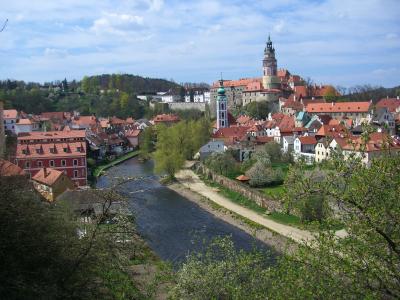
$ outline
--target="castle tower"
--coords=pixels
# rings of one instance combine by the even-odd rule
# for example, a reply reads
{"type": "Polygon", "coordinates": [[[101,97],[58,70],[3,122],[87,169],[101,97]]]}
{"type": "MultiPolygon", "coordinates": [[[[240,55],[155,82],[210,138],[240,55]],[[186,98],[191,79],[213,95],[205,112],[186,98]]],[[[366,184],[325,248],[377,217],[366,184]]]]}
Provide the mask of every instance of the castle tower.
{"type": "Polygon", "coordinates": [[[229,127],[228,120],[227,102],[227,98],[225,94],[225,89],[223,85],[223,81],[221,78],[220,83],[220,87],[219,87],[217,92],[218,94],[216,103],[217,105],[217,129],[229,127]]]}
{"type": "Polygon", "coordinates": [[[266,47],[264,51],[263,68],[263,85],[264,89],[279,89],[280,87],[280,82],[278,77],[277,76],[277,61],[275,57],[275,50],[273,46],[269,35],[266,47]]]}

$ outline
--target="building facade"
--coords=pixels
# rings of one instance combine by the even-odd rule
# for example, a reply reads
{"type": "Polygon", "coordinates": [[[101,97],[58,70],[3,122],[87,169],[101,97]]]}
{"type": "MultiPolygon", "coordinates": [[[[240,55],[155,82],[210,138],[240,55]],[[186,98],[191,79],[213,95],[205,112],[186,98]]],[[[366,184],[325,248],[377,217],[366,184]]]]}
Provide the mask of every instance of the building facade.
{"type": "Polygon", "coordinates": [[[71,131],[34,132],[18,135],[15,163],[20,167],[28,174],[32,177],[42,168],[50,168],[61,171],[71,179],[76,186],[87,186],[87,172],[86,149],[85,131],[77,130],[71,131]]]}

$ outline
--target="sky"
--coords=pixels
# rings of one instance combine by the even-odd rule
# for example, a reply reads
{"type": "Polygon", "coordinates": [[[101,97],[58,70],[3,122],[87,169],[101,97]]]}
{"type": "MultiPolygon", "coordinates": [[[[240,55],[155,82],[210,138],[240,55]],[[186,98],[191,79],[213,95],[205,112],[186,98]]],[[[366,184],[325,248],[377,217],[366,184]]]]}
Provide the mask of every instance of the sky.
{"type": "Polygon", "coordinates": [[[173,79],[177,82],[204,82],[211,83],[220,78],[221,71],[224,79],[235,79],[249,77],[261,77],[264,47],[269,33],[274,44],[279,68],[284,68],[305,78],[310,78],[318,84],[331,84],[347,87],[362,84],[390,87],[400,85],[400,0],[200,0],[196,1],[160,0],[69,0],[65,1],[43,0],[1,0],[0,23],[8,19],[7,27],[0,34],[0,79],[13,79],[40,82],[68,79],[80,80],[83,76],[111,73],[125,73],[158,78],[173,79]]]}

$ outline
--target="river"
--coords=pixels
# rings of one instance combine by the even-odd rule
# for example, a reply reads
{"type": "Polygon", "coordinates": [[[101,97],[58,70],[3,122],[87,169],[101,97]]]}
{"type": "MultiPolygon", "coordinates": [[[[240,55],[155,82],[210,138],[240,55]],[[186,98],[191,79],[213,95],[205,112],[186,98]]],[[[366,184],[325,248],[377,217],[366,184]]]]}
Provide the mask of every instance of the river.
{"type": "Polygon", "coordinates": [[[269,250],[266,245],[242,230],[217,218],[197,205],[159,183],[158,178],[154,173],[154,165],[152,161],[141,163],[135,157],[109,169],[106,174],[98,178],[97,187],[106,187],[122,177],[142,177],[137,180],[127,182],[120,187],[120,192],[129,198],[129,206],[136,218],[137,229],[153,250],[161,259],[171,262],[175,265],[181,263],[189,252],[199,250],[201,245],[198,240],[209,240],[214,237],[230,235],[237,249],[249,250],[255,247],[262,249],[269,250]]]}

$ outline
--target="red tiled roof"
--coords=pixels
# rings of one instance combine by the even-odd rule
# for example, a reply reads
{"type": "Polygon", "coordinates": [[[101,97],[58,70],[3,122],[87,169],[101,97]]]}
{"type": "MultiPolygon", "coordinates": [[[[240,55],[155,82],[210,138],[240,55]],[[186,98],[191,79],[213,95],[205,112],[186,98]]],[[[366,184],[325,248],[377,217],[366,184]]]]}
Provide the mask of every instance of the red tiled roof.
{"type": "Polygon", "coordinates": [[[52,186],[63,174],[63,172],[50,168],[42,168],[32,177],[32,181],[33,180],[46,185],[47,186],[52,186]]]}
{"type": "Polygon", "coordinates": [[[19,134],[18,139],[18,141],[33,140],[40,140],[61,139],[68,139],[81,138],[85,138],[85,131],[81,130],[73,130],[69,131],[59,131],[39,132],[35,132],[23,133],[19,134]]]}
{"type": "Polygon", "coordinates": [[[237,177],[236,176],[236,180],[243,181],[247,181],[251,179],[245,175],[241,175],[237,177]]]}
{"type": "Polygon", "coordinates": [[[321,126],[318,131],[315,135],[318,136],[336,136],[340,134],[340,133],[344,133],[346,132],[346,128],[342,125],[341,124],[333,125],[325,125],[325,124],[321,126]]]}
{"type": "Polygon", "coordinates": [[[161,114],[156,116],[151,120],[156,123],[161,122],[178,122],[180,120],[179,116],[172,114],[161,114]]]}
{"type": "Polygon", "coordinates": [[[20,159],[33,158],[38,158],[61,157],[77,157],[86,156],[86,142],[85,141],[81,142],[51,143],[22,144],[17,144],[16,158],[20,159]],[[68,152],[64,152],[64,148],[66,148],[68,152]],[[78,152],[78,148],[82,149],[78,152]]]}
{"type": "Polygon", "coordinates": [[[378,108],[386,107],[387,108],[389,112],[395,112],[400,106],[400,100],[395,98],[383,98],[385,99],[381,99],[376,105],[377,109],[378,108]]]}
{"type": "Polygon", "coordinates": [[[41,117],[52,119],[56,119],[61,120],[65,119],[65,113],[63,112],[43,112],[42,114],[41,112],[41,117]]]}
{"type": "MultiPolygon", "coordinates": [[[[233,87],[243,86],[247,86],[249,83],[254,82],[261,82],[262,80],[262,78],[241,78],[243,79],[235,80],[225,80],[223,81],[223,85],[224,87],[228,87],[235,86],[233,87]]],[[[215,82],[214,82],[212,87],[215,88],[219,87],[220,85],[219,81],[215,82]]]]}
{"type": "Polygon", "coordinates": [[[130,124],[134,124],[135,123],[135,119],[131,118],[133,117],[129,117],[126,119],[126,123],[130,124]]]}
{"type": "Polygon", "coordinates": [[[17,110],[13,109],[9,109],[11,110],[3,110],[3,115],[4,119],[16,119],[18,115],[18,114],[17,110]]]}
{"type": "Polygon", "coordinates": [[[308,95],[308,91],[306,86],[294,86],[294,91],[296,96],[300,98],[301,97],[307,97],[308,95]]]}
{"type": "Polygon", "coordinates": [[[212,136],[214,138],[218,138],[222,139],[227,138],[234,138],[239,139],[246,135],[247,131],[248,131],[249,127],[245,126],[230,126],[232,127],[222,128],[218,129],[212,136]]]}
{"type": "Polygon", "coordinates": [[[141,131],[142,130],[135,129],[137,130],[130,130],[125,133],[125,136],[128,137],[138,137],[140,135],[141,131]]]}
{"type": "Polygon", "coordinates": [[[261,82],[259,81],[253,81],[249,83],[246,86],[245,91],[258,91],[263,89],[263,86],[261,82]]]}
{"type": "Polygon", "coordinates": [[[313,136],[303,136],[299,137],[299,139],[302,144],[309,144],[313,145],[317,144],[317,141],[315,137],[313,136]]]}
{"type": "Polygon", "coordinates": [[[343,113],[350,112],[368,112],[371,105],[371,102],[367,101],[369,102],[344,102],[332,103],[309,103],[306,107],[306,111],[310,113],[336,113],[345,112],[343,113]]]}
{"type": "Polygon", "coordinates": [[[237,123],[241,125],[243,125],[249,122],[252,118],[250,116],[244,115],[240,115],[236,120],[237,123]]]}
{"type": "Polygon", "coordinates": [[[32,125],[32,122],[28,119],[19,119],[17,123],[19,125],[32,125]]]}
{"type": "Polygon", "coordinates": [[[97,121],[95,116],[80,116],[73,119],[72,122],[77,125],[94,125],[98,122],[97,121]]]}
{"type": "Polygon", "coordinates": [[[360,137],[354,138],[349,141],[347,138],[346,144],[341,145],[342,149],[346,150],[357,151],[364,150],[362,151],[368,152],[381,151],[386,149],[389,147],[396,150],[400,150],[400,141],[397,139],[392,139],[388,134],[375,132],[369,135],[369,139],[367,143],[360,137]],[[362,150],[363,145],[366,147],[362,150]]]}
{"type": "Polygon", "coordinates": [[[18,166],[6,160],[0,159],[0,176],[16,176],[25,175],[24,171],[18,166]]]}
{"type": "Polygon", "coordinates": [[[281,120],[278,125],[279,128],[281,133],[286,132],[292,132],[295,127],[295,121],[294,116],[292,116],[284,115],[284,116],[281,120]]]}

